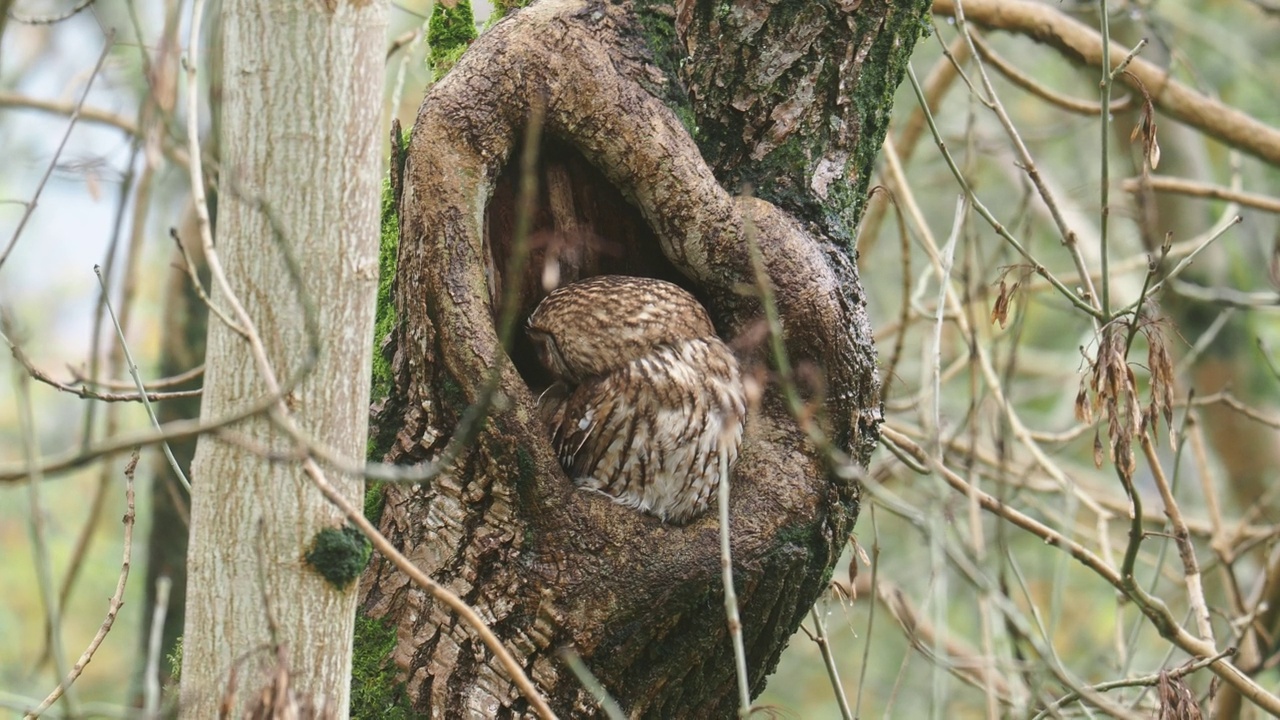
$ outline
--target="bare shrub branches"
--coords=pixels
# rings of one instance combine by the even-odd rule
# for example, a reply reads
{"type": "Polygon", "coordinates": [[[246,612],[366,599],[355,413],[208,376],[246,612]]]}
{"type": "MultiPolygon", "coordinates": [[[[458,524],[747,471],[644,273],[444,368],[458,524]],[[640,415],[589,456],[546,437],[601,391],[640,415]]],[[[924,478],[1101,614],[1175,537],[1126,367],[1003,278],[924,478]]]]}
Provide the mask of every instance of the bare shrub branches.
{"type": "MultiPolygon", "coordinates": [[[[865,480],[873,502],[892,513],[877,530],[879,598],[903,618],[907,662],[923,657],[936,669],[929,682],[903,673],[892,681],[928,695],[955,678],[988,690],[965,706],[976,711],[1051,716],[1081,700],[1110,714],[1161,712],[1193,716],[1210,706],[1234,718],[1241,702],[1280,712],[1280,698],[1258,678],[1258,649],[1274,620],[1257,621],[1261,597],[1275,598],[1273,546],[1279,529],[1264,518],[1274,492],[1232,508],[1230,472],[1216,463],[1229,444],[1207,416],[1276,432],[1272,374],[1267,370],[1271,338],[1246,320],[1271,310],[1273,248],[1257,248],[1244,226],[1271,237],[1276,193],[1260,163],[1250,158],[1184,178],[1187,135],[1169,136],[1177,123],[1271,164],[1280,163],[1280,132],[1172,79],[1152,56],[1169,46],[1119,35],[1117,16],[1090,18],[1098,31],[1043,3],[938,1],[933,12],[954,18],[954,30],[939,23],[934,77],[961,79],[950,98],[910,77],[936,153],[906,164],[887,139],[881,176],[901,211],[896,248],[862,237],[864,267],[891,268],[880,291],[893,302],[875,310],[894,389],[883,437],[886,452],[865,480]],[[1100,93],[1088,101],[1051,88],[1080,86],[1079,75],[1037,73],[1058,57],[1085,67],[1100,93]],[[1213,201],[1198,221],[1177,223],[1167,209],[1175,196],[1213,201]],[[995,31],[1025,35],[1052,48],[1031,63],[1026,47],[995,31]],[[1206,370],[1234,357],[1232,380],[1205,387],[1206,370]],[[946,551],[909,551],[904,527],[946,551]],[[1218,270],[1226,257],[1238,271],[1229,280],[1218,270]],[[1030,93],[1013,102],[1005,80],[1030,93]],[[971,203],[953,218],[956,193],[971,203]],[[1030,674],[1025,663],[1032,648],[1041,655],[1030,674]],[[953,255],[940,238],[959,238],[953,255]],[[955,179],[939,187],[939,168],[955,179]],[[915,275],[903,284],[900,267],[915,275]]],[[[886,700],[894,709],[921,708],[905,689],[886,700]]],[[[1184,53],[1175,71],[1193,76],[1198,69],[1184,53]]],[[[886,683],[883,669],[862,670],[886,683]]]]}

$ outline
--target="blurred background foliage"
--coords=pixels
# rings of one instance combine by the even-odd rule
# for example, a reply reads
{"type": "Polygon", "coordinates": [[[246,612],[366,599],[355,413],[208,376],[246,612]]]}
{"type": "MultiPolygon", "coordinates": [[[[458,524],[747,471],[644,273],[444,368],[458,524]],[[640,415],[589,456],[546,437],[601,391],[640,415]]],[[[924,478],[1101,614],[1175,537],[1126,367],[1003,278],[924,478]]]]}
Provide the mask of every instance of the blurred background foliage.
{"type": "MultiPolygon", "coordinates": [[[[1143,118],[1141,97],[1119,86],[1104,156],[1100,116],[1065,109],[1009,79],[999,62],[1063,96],[1097,104],[1101,72],[1020,34],[978,27],[991,83],[1099,283],[1104,162],[1109,180],[1108,240],[1113,308],[1136,300],[1167,232],[1176,251],[1159,267],[1165,273],[1226,219],[1241,217],[1145,305],[1144,322],[1158,325],[1174,366],[1172,434],[1161,422],[1157,456],[1189,526],[1219,649],[1241,646],[1239,662],[1272,692],[1280,683],[1274,665],[1280,568],[1278,403],[1277,212],[1214,198],[1142,190],[1143,144],[1130,139],[1143,118]]],[[[827,643],[849,705],[862,717],[981,717],[1034,715],[1070,688],[1179,668],[1188,656],[1161,637],[1133,603],[1068,554],[987,511],[934,474],[919,474],[884,448],[874,457],[855,543],[833,578],[833,590],[794,639],[759,704],[780,717],[817,718],[842,716],[821,646],[827,643]]],[[[1109,459],[1095,467],[1095,433],[1103,422],[1079,423],[1075,399],[1099,346],[1095,321],[1030,272],[1028,263],[968,206],[927,125],[910,82],[897,91],[891,135],[906,186],[875,194],[858,240],[859,262],[882,359],[888,425],[974,485],[1119,566],[1130,530],[1125,487],[1109,459]],[[949,309],[938,324],[939,272],[925,236],[954,243],[948,276],[964,321],[949,309]],[[976,346],[987,353],[1001,392],[996,393],[974,359],[976,346]],[[1007,324],[993,321],[993,309],[1008,301],[1007,324]]],[[[65,112],[93,80],[80,117],[19,242],[0,268],[0,307],[9,319],[5,331],[50,376],[127,379],[114,335],[102,322],[93,264],[106,268],[113,303],[132,308],[126,335],[147,379],[170,375],[199,362],[180,354],[200,341],[164,332],[185,290],[169,231],[188,213],[178,58],[188,22],[186,6],[101,0],[57,24],[32,24],[14,19],[63,13],[66,2],[0,0],[9,18],[0,30],[0,243],[7,245],[66,128],[65,112]],[[95,76],[89,72],[104,47],[107,61],[95,76]]],[[[1280,11],[1267,0],[1145,1],[1108,3],[1111,40],[1128,49],[1147,38],[1139,57],[1169,69],[1171,77],[1274,128],[1280,126],[1280,11]]],[[[953,16],[939,13],[912,60],[943,141],[978,198],[1046,269],[1077,290],[1076,265],[983,91],[980,72],[953,16]]],[[[44,483],[41,530],[48,540],[55,592],[67,585],[60,639],[73,660],[97,630],[120,569],[123,455],[44,483]]],[[[57,682],[47,653],[29,493],[22,483],[0,484],[0,712],[27,706],[57,682]]],[[[85,715],[119,715],[140,696],[150,595],[143,547],[149,534],[185,522],[182,512],[159,516],[150,476],[164,469],[148,450],[140,474],[133,569],[122,613],[70,697],[85,715]]],[[[1280,200],[1280,169],[1156,113],[1160,163],[1155,172],[1280,200]]],[[[1148,513],[1134,577],[1194,633],[1190,597],[1152,468],[1140,452],[1132,482],[1148,513]]],[[[45,454],[148,423],[134,403],[104,406],[33,384],[36,440],[45,454]]],[[[432,75],[425,26],[432,2],[393,3],[386,77],[386,115],[409,126],[432,75]]],[[[0,459],[24,460],[17,389],[26,371],[6,355],[0,365],[0,459]]],[[[1109,690],[1114,706],[1147,717],[1163,702],[1154,687],[1109,690]]],[[[1184,678],[1203,708],[1235,716],[1206,669],[1184,678]]],[[[1099,28],[1098,2],[1046,2],[1057,14],[1099,28]]],[[[1128,359],[1144,404],[1151,382],[1146,340],[1140,337],[1128,359]]],[[[883,156],[875,184],[897,183],[883,156]]],[[[1082,705],[1068,703],[1057,713],[1080,716],[1082,705]]],[[[491,10],[474,5],[479,30],[491,10]]]]}

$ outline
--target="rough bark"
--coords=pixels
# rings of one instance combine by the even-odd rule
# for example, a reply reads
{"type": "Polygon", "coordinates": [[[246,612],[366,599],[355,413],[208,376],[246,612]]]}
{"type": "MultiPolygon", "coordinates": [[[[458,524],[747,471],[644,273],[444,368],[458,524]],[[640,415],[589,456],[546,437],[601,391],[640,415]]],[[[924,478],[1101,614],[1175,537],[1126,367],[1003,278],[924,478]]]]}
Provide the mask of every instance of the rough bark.
{"type": "MultiPolygon", "coordinates": [[[[365,446],[377,259],[379,108],[386,12],[383,4],[358,2],[230,2],[223,3],[225,84],[222,129],[217,251],[231,287],[259,332],[269,361],[283,384],[315,354],[314,369],[287,394],[288,407],[304,432],[346,456],[360,456],[365,446]],[[319,330],[319,354],[303,321],[308,306],[319,330]],[[284,245],[296,260],[296,274],[289,271],[284,245]]],[[[247,714],[247,701],[268,686],[292,691],[294,707],[342,717],[347,711],[356,584],[338,588],[305,562],[319,531],[341,527],[341,518],[294,463],[276,463],[205,434],[200,440],[192,466],[191,527],[181,693],[182,717],[215,717],[222,703],[232,717],[247,714]]],[[[202,418],[218,417],[268,394],[267,385],[242,336],[216,321],[209,328],[202,418]]],[[[263,416],[234,425],[230,432],[277,452],[291,452],[292,444],[263,416]]],[[[362,480],[330,476],[331,482],[348,498],[361,496],[362,480]]],[[[215,282],[213,304],[228,309],[228,297],[215,282]]]]}
{"type": "Polygon", "coordinates": [[[778,204],[822,234],[850,243],[866,197],[874,157],[889,120],[893,94],[901,78],[901,64],[914,45],[916,32],[923,31],[926,3],[787,0],[745,0],[731,3],[680,0],[676,24],[690,58],[678,68],[697,120],[698,142],[709,165],[728,188],[750,185],[759,196],[778,204]]]}
{"type": "MultiPolygon", "coordinates": [[[[720,582],[717,522],[713,515],[678,528],[575,489],[557,464],[534,408],[534,394],[546,381],[520,332],[504,352],[494,325],[505,289],[513,289],[522,320],[545,293],[539,280],[549,254],[558,254],[561,281],[615,272],[671,279],[696,294],[766,388],[732,479],[731,523],[737,596],[741,605],[752,693],[759,693],[786,642],[827,581],[857,515],[858,485],[811,445],[770,383],[750,256],[758,245],[781,315],[787,353],[805,372],[808,396],[835,448],[864,463],[877,437],[879,381],[856,270],[835,229],[848,224],[796,220],[765,200],[729,195],[678,117],[660,98],[679,100],[682,92],[649,54],[662,8],[647,5],[642,26],[626,5],[580,0],[546,0],[511,16],[482,36],[425,99],[413,131],[403,174],[395,300],[401,321],[385,348],[394,379],[392,394],[376,410],[377,437],[395,435],[384,455],[389,462],[411,464],[437,459],[492,371],[499,372],[500,397],[479,434],[448,472],[418,486],[385,486],[380,527],[419,567],[478,609],[564,716],[594,716],[597,708],[556,654],[571,646],[633,717],[728,716],[734,711],[735,685],[720,582]],[[515,207],[522,182],[538,182],[529,236],[532,255],[520,274],[506,272],[520,219],[515,207]],[[523,175],[518,158],[531,117],[540,128],[537,170],[523,175]]],[[[390,657],[405,683],[402,700],[419,714],[447,718],[521,716],[528,708],[470,630],[386,563],[377,560],[363,582],[362,612],[395,627],[399,637],[390,657]]],[[[881,84],[893,87],[917,32],[919,4],[889,24],[889,5],[869,3],[847,11],[879,19],[842,24],[861,33],[892,33],[892,42],[845,42],[886,51],[852,56],[829,81],[854,87],[858,73],[886,73],[881,84]]],[[[868,120],[847,157],[855,184],[871,171],[863,145],[879,146],[884,126],[868,120]]],[[[837,202],[828,217],[854,218],[856,210],[837,202]]],[[[791,169],[800,178],[823,163],[791,169]]]]}

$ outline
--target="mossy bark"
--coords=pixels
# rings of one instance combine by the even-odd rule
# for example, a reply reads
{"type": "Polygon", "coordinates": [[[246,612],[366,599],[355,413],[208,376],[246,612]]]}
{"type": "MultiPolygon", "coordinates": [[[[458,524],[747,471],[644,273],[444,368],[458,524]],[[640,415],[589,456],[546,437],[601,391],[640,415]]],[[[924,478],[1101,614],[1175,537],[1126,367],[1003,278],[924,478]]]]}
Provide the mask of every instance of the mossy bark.
{"type": "MultiPolygon", "coordinates": [[[[802,116],[838,115],[860,130],[813,140],[810,149],[763,156],[794,178],[810,177],[822,159],[811,153],[836,147],[847,159],[823,198],[804,198],[810,181],[789,184],[788,214],[776,204],[725,192],[751,171],[749,154],[704,161],[712,93],[689,94],[683,78],[654,61],[688,52],[699,7],[645,4],[643,25],[630,5],[585,0],[545,0],[509,16],[480,38],[424,100],[409,147],[399,199],[400,239],[394,294],[398,323],[383,347],[391,373],[391,395],[375,409],[375,429],[392,440],[384,459],[404,466],[433,461],[450,445],[469,406],[485,397],[486,380],[496,373],[498,396],[479,431],[447,472],[419,485],[383,485],[380,529],[421,568],[477,609],[563,716],[595,716],[599,710],[557,654],[572,646],[631,716],[642,717],[730,716],[736,693],[720,577],[717,520],[711,516],[677,528],[574,488],[559,467],[535,412],[534,394],[547,382],[520,332],[504,347],[497,334],[504,297],[512,297],[517,322],[545,295],[543,272],[555,257],[560,283],[607,272],[672,279],[695,294],[765,388],[730,482],[734,566],[753,695],[761,690],[788,639],[827,583],[858,513],[859,486],[799,428],[773,383],[751,256],[757,247],[777,302],[788,356],[812,381],[805,390],[835,454],[864,464],[875,440],[880,411],[874,349],[848,239],[887,113],[888,95],[918,34],[921,3],[825,5],[844,29],[806,49],[834,69],[802,116]],[[509,267],[523,236],[532,254],[520,268],[509,267]],[[515,206],[531,182],[536,186],[526,217],[515,206]],[[521,169],[521,149],[535,141],[537,162],[521,169]],[[828,83],[870,94],[862,99],[825,91],[828,83]]],[[[404,692],[393,694],[421,715],[452,718],[524,716],[529,708],[469,628],[377,557],[362,582],[361,613],[397,628],[397,643],[381,668],[395,667],[404,692]]],[[[758,194],[781,198],[782,177],[756,186],[758,194]]],[[[746,113],[769,113],[778,95],[765,93],[746,113]]],[[[742,36],[746,43],[783,42],[771,36],[742,36]]],[[[803,124],[789,147],[806,143],[803,124]]]]}
{"type": "Polygon", "coordinates": [[[707,161],[727,187],[751,186],[757,195],[775,203],[822,234],[849,244],[862,211],[874,160],[888,126],[893,95],[918,36],[929,28],[928,2],[882,0],[819,2],[806,0],[686,0],[678,4],[677,28],[690,54],[678,69],[698,121],[699,145],[707,161]]]}

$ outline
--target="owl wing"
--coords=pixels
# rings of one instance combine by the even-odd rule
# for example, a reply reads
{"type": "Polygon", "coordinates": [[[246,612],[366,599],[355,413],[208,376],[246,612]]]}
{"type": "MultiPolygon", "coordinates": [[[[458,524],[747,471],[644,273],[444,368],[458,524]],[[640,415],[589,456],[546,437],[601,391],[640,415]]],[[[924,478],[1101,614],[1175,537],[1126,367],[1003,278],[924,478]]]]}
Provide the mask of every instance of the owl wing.
{"type": "Polygon", "coordinates": [[[719,341],[694,340],[657,348],[653,353],[575,387],[544,393],[541,411],[552,432],[552,441],[560,462],[577,485],[613,496],[618,502],[674,520],[686,519],[702,509],[718,479],[718,453],[725,421],[731,420],[735,429],[728,438],[731,463],[741,436],[742,403],[740,385],[730,353],[719,341]],[[729,367],[710,361],[722,353],[729,357],[729,367]],[[716,371],[723,366],[727,375],[716,371]]]}
{"type": "Polygon", "coordinates": [[[625,494],[631,486],[642,480],[647,471],[649,436],[653,423],[647,418],[656,411],[649,393],[644,387],[634,382],[633,374],[623,368],[605,376],[591,379],[550,401],[544,415],[552,431],[552,443],[562,466],[577,484],[617,496],[625,494]],[[640,449],[639,454],[633,454],[633,449],[640,449]]]}

